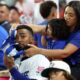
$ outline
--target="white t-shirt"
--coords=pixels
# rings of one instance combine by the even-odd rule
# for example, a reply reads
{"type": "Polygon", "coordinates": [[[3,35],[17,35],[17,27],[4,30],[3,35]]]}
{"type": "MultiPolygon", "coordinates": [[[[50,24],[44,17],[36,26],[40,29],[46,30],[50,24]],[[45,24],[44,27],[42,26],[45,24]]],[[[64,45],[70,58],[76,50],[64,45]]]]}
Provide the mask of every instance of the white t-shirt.
{"type": "Polygon", "coordinates": [[[39,54],[38,54],[36,55],[35,55],[29,58],[22,61],[21,62],[19,68],[20,73],[24,73],[22,74],[29,76],[29,78],[34,79],[41,80],[45,79],[45,78],[41,76],[41,73],[44,69],[49,67],[50,63],[48,59],[43,55],[39,54]]]}

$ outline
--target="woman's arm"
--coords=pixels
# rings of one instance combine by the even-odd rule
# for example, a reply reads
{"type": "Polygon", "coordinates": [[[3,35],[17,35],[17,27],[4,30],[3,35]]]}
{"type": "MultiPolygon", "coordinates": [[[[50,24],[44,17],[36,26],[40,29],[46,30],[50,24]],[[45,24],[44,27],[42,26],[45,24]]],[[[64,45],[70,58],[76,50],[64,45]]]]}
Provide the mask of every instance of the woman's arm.
{"type": "Polygon", "coordinates": [[[26,51],[27,54],[26,55],[30,56],[28,57],[35,55],[36,54],[40,54],[44,55],[49,58],[54,59],[60,59],[65,58],[69,56],[74,53],[74,52],[78,50],[78,47],[70,43],[63,49],[47,49],[37,48],[39,47],[33,48],[33,47],[27,50],[26,51]]]}
{"type": "Polygon", "coordinates": [[[77,48],[76,46],[72,44],[68,44],[64,49],[52,49],[54,50],[47,49],[42,49],[41,48],[40,53],[50,58],[59,59],[65,58],[69,56],[74,53],[74,52],[78,50],[78,46],[77,48]]]}
{"type": "Polygon", "coordinates": [[[69,41],[65,47],[64,49],[49,49],[35,48],[31,48],[27,50],[26,51],[28,56],[31,56],[37,54],[42,54],[52,59],[55,58],[56,59],[60,59],[65,58],[71,55],[72,54],[74,54],[80,47],[80,31],[77,32],[73,35],[71,35],[75,37],[71,38],[71,40],[69,40],[69,41]]]}

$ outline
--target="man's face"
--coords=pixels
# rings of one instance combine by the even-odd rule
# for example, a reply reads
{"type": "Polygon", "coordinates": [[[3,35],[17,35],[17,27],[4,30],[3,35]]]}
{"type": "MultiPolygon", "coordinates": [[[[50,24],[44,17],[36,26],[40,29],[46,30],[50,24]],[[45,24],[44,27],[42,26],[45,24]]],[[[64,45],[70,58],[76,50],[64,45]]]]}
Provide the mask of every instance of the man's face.
{"type": "Polygon", "coordinates": [[[58,72],[54,72],[56,73],[52,72],[50,73],[49,76],[49,80],[68,80],[64,77],[63,72],[64,71],[60,71],[58,72]]]}
{"type": "Polygon", "coordinates": [[[8,20],[9,15],[9,11],[6,6],[0,6],[0,22],[7,20],[8,20]]]}
{"type": "Polygon", "coordinates": [[[29,31],[25,29],[19,29],[18,31],[17,29],[16,42],[20,44],[18,45],[22,48],[24,48],[26,45],[31,43],[31,35],[29,31]]]}

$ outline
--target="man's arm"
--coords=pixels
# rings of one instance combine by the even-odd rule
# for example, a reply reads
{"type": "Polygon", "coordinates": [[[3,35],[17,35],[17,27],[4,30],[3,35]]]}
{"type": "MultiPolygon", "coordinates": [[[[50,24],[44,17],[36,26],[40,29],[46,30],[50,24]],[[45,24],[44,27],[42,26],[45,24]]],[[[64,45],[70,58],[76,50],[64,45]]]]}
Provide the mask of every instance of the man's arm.
{"type": "Polygon", "coordinates": [[[14,80],[31,80],[26,76],[22,75],[16,68],[11,68],[13,69],[10,69],[11,76],[12,76],[14,80]]]}
{"type": "Polygon", "coordinates": [[[13,77],[14,80],[31,80],[26,76],[25,76],[18,71],[14,66],[15,65],[14,62],[14,58],[12,57],[8,57],[5,53],[4,58],[4,62],[6,66],[9,70],[9,72],[10,72],[12,77],[13,77]]]}

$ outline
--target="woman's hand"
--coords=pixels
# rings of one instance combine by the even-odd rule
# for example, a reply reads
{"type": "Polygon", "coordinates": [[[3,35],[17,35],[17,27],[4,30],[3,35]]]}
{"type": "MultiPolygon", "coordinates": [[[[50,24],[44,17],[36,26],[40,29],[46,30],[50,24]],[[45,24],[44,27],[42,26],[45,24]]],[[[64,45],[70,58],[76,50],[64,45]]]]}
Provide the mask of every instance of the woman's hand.
{"type": "Polygon", "coordinates": [[[25,51],[25,55],[28,57],[30,57],[34,55],[39,54],[41,49],[34,45],[30,44],[27,44],[32,48],[30,48],[26,50],[25,51]]]}

